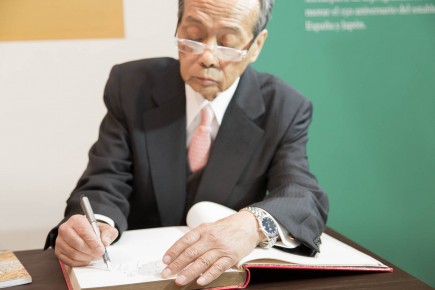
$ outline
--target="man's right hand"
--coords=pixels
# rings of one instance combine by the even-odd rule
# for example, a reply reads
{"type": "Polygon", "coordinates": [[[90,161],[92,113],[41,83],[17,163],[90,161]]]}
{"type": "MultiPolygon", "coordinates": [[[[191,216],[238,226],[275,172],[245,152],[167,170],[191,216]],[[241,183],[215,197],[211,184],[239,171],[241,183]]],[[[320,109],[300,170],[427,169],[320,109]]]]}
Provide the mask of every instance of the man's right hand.
{"type": "Polygon", "coordinates": [[[67,220],[66,222],[59,226],[57,239],[56,240],[55,253],[59,260],[70,266],[86,266],[93,260],[101,258],[105,251],[104,247],[108,246],[118,237],[118,230],[115,228],[105,223],[98,222],[99,229],[101,234],[101,240],[94,232],[91,225],[84,215],[74,215],[67,220]]]}

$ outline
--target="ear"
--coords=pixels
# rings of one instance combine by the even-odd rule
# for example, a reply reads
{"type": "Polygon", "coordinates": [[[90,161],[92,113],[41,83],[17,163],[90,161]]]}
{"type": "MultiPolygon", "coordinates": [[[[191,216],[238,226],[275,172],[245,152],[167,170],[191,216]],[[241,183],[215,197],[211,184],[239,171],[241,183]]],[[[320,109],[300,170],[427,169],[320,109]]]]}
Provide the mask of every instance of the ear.
{"type": "Polygon", "coordinates": [[[263,30],[262,30],[256,38],[255,43],[252,45],[251,50],[249,54],[249,60],[251,63],[255,62],[260,54],[261,51],[266,40],[268,35],[268,31],[265,29],[263,30]]]}

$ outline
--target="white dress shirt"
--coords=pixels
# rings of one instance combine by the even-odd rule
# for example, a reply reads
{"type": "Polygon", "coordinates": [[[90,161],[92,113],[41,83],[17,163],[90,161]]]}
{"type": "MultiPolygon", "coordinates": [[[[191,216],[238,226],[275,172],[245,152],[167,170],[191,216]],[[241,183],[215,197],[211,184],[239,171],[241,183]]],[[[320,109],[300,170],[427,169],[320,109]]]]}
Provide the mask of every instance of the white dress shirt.
{"type": "Polygon", "coordinates": [[[185,84],[186,100],[186,125],[187,135],[186,144],[188,149],[191,142],[192,137],[195,130],[199,125],[201,121],[201,116],[200,112],[205,106],[209,105],[213,112],[214,118],[211,125],[212,129],[211,136],[212,134],[212,141],[214,141],[216,137],[223,119],[226,110],[234,94],[239,82],[240,78],[237,78],[236,80],[226,91],[219,93],[213,101],[209,101],[200,94],[192,89],[189,85],[185,84]]]}

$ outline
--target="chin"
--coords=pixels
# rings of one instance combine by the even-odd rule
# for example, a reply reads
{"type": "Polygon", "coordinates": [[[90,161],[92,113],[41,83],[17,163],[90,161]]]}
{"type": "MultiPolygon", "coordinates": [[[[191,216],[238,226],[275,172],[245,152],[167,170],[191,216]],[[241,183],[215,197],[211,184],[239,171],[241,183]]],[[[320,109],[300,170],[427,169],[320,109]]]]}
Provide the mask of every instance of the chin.
{"type": "Polygon", "coordinates": [[[210,101],[214,99],[215,98],[217,94],[215,92],[214,94],[208,93],[202,91],[198,91],[199,95],[200,93],[202,97],[210,101]]]}
{"type": "Polygon", "coordinates": [[[219,90],[207,88],[197,88],[193,87],[193,89],[199,93],[205,98],[208,100],[212,100],[215,99],[215,98],[219,92],[219,90]]]}

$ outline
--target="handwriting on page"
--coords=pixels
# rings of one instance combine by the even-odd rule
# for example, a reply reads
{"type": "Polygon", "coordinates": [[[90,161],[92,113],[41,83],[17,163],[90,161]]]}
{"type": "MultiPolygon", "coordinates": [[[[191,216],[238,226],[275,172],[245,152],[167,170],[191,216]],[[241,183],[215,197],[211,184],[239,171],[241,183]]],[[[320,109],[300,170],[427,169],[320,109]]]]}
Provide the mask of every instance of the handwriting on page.
{"type": "Polygon", "coordinates": [[[159,260],[155,260],[150,262],[144,263],[140,261],[136,262],[136,266],[130,265],[125,265],[121,264],[115,269],[118,271],[129,277],[142,276],[155,276],[160,277],[160,272],[164,269],[165,265],[159,260]]]}
{"type": "MultiPolygon", "coordinates": [[[[155,260],[147,262],[137,260],[136,263],[125,263],[113,264],[113,267],[111,271],[110,270],[111,274],[117,274],[123,276],[128,279],[132,278],[141,277],[145,277],[149,279],[154,278],[160,278],[160,272],[164,269],[166,265],[160,260],[155,260]]],[[[90,264],[91,268],[107,271],[106,265],[99,261],[95,261],[90,264]]]]}

